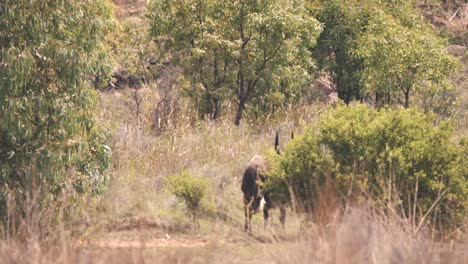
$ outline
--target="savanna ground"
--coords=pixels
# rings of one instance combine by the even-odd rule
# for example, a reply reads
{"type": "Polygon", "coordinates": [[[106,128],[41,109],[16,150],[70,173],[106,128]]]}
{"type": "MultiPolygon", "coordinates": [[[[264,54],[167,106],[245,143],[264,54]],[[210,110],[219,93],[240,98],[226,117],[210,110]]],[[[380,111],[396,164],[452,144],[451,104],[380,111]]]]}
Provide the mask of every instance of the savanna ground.
{"type": "MultiPolygon", "coordinates": [[[[340,211],[332,191],[323,193],[312,225],[306,223],[303,216],[294,213],[288,207],[285,231],[280,227],[277,210],[272,210],[268,228],[263,230],[263,218],[260,213],[253,216],[253,232],[249,235],[242,230],[244,221],[240,183],[243,171],[252,156],[263,153],[273,147],[275,131],[280,130],[280,144],[286,144],[291,130],[300,133],[303,126],[315,121],[323,111],[331,106],[324,102],[287,110],[261,123],[252,122],[248,115],[240,126],[233,126],[234,115],[227,114],[216,122],[194,122],[190,117],[194,115],[183,99],[164,101],[176,109],[161,118],[155,110],[164,96],[158,87],[176,82],[170,75],[175,73],[170,71],[158,78],[157,82],[144,84],[140,90],[127,89],[100,92],[99,121],[111,134],[110,145],[113,151],[113,162],[109,173],[113,176],[109,188],[96,203],[86,209],[86,219],[74,224],[79,239],[69,240],[64,228],[57,228],[61,242],[45,248],[32,240],[26,248],[14,250],[14,243],[0,246],[1,262],[12,263],[206,263],[220,262],[231,263],[466,263],[468,259],[468,236],[463,227],[436,239],[430,229],[417,229],[396,215],[385,215],[374,207],[371,202],[340,211]],[[165,188],[165,178],[187,169],[191,174],[209,179],[210,186],[200,219],[200,228],[195,228],[183,204],[165,188]],[[167,130],[156,135],[154,125],[163,122],[167,130]]],[[[124,9],[119,9],[121,22],[125,27],[145,30],[140,17],[145,3],[128,3],[120,1],[124,9]]],[[[459,122],[457,130],[458,135],[466,135],[468,126],[466,113],[468,93],[465,70],[459,78],[461,99],[459,122]]],[[[137,47],[122,52],[138,53],[137,47]]],[[[467,57],[466,50],[462,57],[466,68],[467,57]]],[[[128,42],[136,41],[130,33],[128,42]]]]}

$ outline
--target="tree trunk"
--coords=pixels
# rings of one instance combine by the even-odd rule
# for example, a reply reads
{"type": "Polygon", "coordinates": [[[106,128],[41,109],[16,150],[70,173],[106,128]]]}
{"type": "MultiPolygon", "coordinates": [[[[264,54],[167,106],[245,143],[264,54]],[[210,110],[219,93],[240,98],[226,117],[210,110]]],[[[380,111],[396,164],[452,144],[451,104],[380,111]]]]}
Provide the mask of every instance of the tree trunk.
{"type": "Polygon", "coordinates": [[[213,99],[213,102],[214,106],[213,104],[214,110],[213,108],[212,118],[213,120],[217,120],[219,118],[221,105],[220,100],[216,95],[213,99]]]}
{"type": "Polygon", "coordinates": [[[404,91],[405,101],[404,106],[405,108],[409,108],[409,99],[410,89],[406,89],[405,93],[404,91]]]}
{"type": "Polygon", "coordinates": [[[240,123],[241,117],[242,119],[243,112],[245,108],[245,101],[246,100],[243,99],[239,100],[238,108],[236,114],[235,120],[235,124],[237,127],[240,123]]]}
{"type": "Polygon", "coordinates": [[[378,108],[382,107],[385,103],[385,93],[380,91],[375,91],[375,106],[378,108]]]}

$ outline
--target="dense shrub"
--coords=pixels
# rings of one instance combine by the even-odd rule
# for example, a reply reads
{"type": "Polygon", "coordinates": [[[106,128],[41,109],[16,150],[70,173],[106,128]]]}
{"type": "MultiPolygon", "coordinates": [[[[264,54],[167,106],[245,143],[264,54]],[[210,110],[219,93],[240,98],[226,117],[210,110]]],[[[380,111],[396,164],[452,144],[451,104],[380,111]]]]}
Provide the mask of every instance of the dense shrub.
{"type": "Polygon", "coordinates": [[[192,215],[194,223],[198,225],[198,214],[203,207],[202,203],[202,199],[206,196],[208,188],[208,179],[194,177],[189,174],[188,171],[184,171],[179,174],[171,176],[167,179],[167,183],[170,191],[178,198],[184,202],[187,208],[192,215]]]}
{"type": "Polygon", "coordinates": [[[468,195],[466,166],[466,139],[459,144],[453,141],[451,125],[447,122],[435,124],[433,116],[424,114],[414,109],[371,109],[364,105],[354,105],[350,107],[340,106],[321,115],[318,122],[308,127],[303,135],[290,143],[282,155],[272,159],[273,166],[269,183],[281,193],[287,192],[287,185],[292,188],[296,197],[304,203],[304,207],[308,212],[313,210],[314,200],[327,180],[331,180],[343,202],[360,200],[364,196],[372,198],[388,209],[397,209],[417,224],[425,219],[442,224],[462,223],[466,210],[468,195]]]}

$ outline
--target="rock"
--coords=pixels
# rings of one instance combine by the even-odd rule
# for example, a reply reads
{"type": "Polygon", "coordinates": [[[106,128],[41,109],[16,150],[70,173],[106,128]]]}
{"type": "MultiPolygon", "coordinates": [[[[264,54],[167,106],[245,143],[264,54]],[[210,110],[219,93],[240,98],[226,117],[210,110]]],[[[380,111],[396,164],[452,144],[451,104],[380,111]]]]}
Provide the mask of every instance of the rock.
{"type": "Polygon", "coordinates": [[[460,57],[464,56],[464,55],[466,51],[466,47],[461,45],[450,45],[446,47],[447,52],[452,55],[455,56],[460,57]]]}
{"type": "Polygon", "coordinates": [[[335,87],[332,79],[330,75],[326,74],[321,76],[315,81],[315,86],[318,90],[322,92],[326,95],[328,95],[334,92],[336,92],[336,88],[335,87]]]}
{"type": "Polygon", "coordinates": [[[335,85],[330,75],[328,74],[322,74],[319,78],[315,80],[315,88],[319,91],[322,96],[324,102],[328,103],[333,105],[337,103],[339,99],[338,96],[335,85]]]}
{"type": "Polygon", "coordinates": [[[338,93],[336,92],[332,92],[334,93],[330,93],[327,97],[327,102],[330,104],[334,105],[338,102],[339,98],[338,97],[338,93]]]}

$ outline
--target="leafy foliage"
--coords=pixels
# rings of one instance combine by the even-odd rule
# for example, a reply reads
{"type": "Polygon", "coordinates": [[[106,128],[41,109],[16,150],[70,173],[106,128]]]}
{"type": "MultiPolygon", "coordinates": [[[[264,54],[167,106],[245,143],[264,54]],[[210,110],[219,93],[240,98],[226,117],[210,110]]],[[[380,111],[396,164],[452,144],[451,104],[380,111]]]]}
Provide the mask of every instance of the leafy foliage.
{"type": "Polygon", "coordinates": [[[190,84],[186,90],[186,94],[193,99],[201,116],[218,117],[224,100],[232,97],[237,104],[236,125],[240,122],[244,111],[249,104],[258,111],[272,111],[276,107],[291,103],[297,102],[311,81],[310,75],[313,65],[309,49],[315,45],[315,40],[321,30],[319,23],[309,14],[302,0],[288,1],[241,1],[237,2],[214,0],[161,0],[150,3],[148,15],[151,21],[151,33],[158,41],[162,42],[173,57],[174,63],[182,67],[187,80],[190,84]]]}
{"type": "MultiPolygon", "coordinates": [[[[112,10],[106,1],[60,1],[50,0],[38,1],[20,0],[3,2],[0,8],[0,181],[0,215],[4,218],[6,214],[7,200],[12,209],[15,205],[19,211],[24,211],[27,199],[38,202],[42,208],[62,196],[70,197],[72,201],[78,202],[82,194],[102,191],[107,179],[103,173],[109,164],[110,150],[105,144],[105,132],[96,125],[93,118],[97,96],[93,90],[89,89],[91,76],[109,71],[106,65],[108,58],[103,41],[112,26],[112,10]]],[[[69,209],[78,203],[72,203],[69,209]]]]}
{"type": "Polygon", "coordinates": [[[361,72],[360,80],[365,91],[373,92],[378,97],[377,101],[386,104],[402,104],[406,107],[410,107],[410,93],[420,95],[423,101],[419,105],[427,109],[441,108],[454,101],[445,101],[444,95],[453,90],[449,77],[453,75],[457,67],[456,61],[446,53],[443,41],[430,32],[426,27],[415,22],[414,26],[406,26],[400,21],[382,12],[374,15],[365,33],[357,39],[357,47],[354,53],[362,59],[364,68],[361,72]]]}
{"type": "Polygon", "coordinates": [[[365,28],[368,24],[368,20],[370,16],[370,11],[357,5],[348,4],[344,4],[340,1],[327,0],[325,1],[312,1],[312,8],[313,12],[319,21],[324,24],[324,29],[317,41],[317,45],[314,51],[314,55],[318,60],[320,68],[328,70],[336,86],[338,95],[346,104],[353,100],[362,100],[365,95],[362,90],[359,81],[359,71],[363,69],[362,61],[357,57],[352,55],[352,51],[355,46],[355,39],[364,32],[365,28]]]}
{"type": "Polygon", "coordinates": [[[462,223],[466,210],[468,196],[466,166],[466,139],[459,144],[453,142],[451,126],[445,122],[435,125],[433,117],[412,109],[389,109],[373,110],[361,104],[350,107],[339,106],[322,115],[318,123],[307,128],[305,133],[290,143],[284,153],[273,161],[270,184],[281,193],[287,191],[286,185],[292,187],[296,196],[305,203],[305,210],[313,210],[314,199],[327,180],[331,180],[338,189],[340,197],[345,201],[361,197],[361,194],[367,194],[387,208],[397,209],[401,208],[404,215],[419,222],[429,218],[435,224],[462,223]]]}
{"type": "Polygon", "coordinates": [[[167,178],[167,183],[170,191],[177,197],[183,201],[192,215],[195,223],[197,220],[197,215],[202,207],[202,200],[207,193],[208,185],[208,181],[207,179],[192,177],[186,170],[181,173],[167,178]]]}

